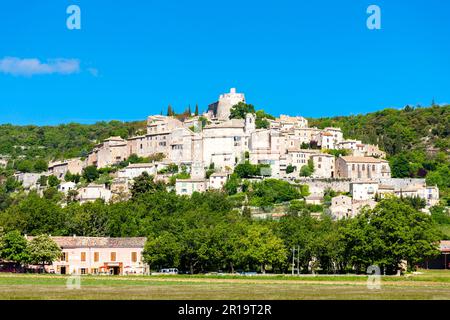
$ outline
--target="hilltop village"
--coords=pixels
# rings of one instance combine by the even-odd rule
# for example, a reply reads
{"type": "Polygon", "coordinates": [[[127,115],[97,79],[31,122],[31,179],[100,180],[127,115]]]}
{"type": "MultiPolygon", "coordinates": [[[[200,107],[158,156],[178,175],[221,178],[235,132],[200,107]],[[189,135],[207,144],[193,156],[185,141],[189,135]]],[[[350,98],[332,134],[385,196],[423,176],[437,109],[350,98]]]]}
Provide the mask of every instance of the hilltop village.
{"type": "MultiPolygon", "coordinates": [[[[335,219],[354,217],[365,207],[375,208],[376,202],[390,194],[399,197],[419,198],[426,203],[424,212],[439,202],[439,189],[435,186],[427,186],[424,179],[391,179],[391,171],[385,153],[375,145],[365,144],[357,140],[345,139],[340,128],[329,127],[322,129],[309,126],[306,118],[299,116],[281,115],[277,118],[269,117],[264,119],[264,126],[258,125],[257,115],[252,112],[236,116],[238,108],[246,105],[245,95],[232,88],[229,93],[220,95],[218,101],[211,104],[203,115],[193,114],[181,120],[173,116],[153,115],[148,117],[145,134],[124,139],[117,136],[108,138],[95,146],[86,157],[51,162],[48,166],[48,172],[39,174],[18,172],[14,175],[26,190],[36,189],[42,191],[40,184],[43,176],[59,179],[58,190],[82,203],[102,199],[106,202],[126,200],[131,196],[130,191],[135,179],[145,173],[168,184],[168,188],[180,195],[190,196],[195,192],[205,192],[210,189],[222,190],[236,170],[250,169],[243,176],[250,180],[276,179],[286,181],[293,185],[309,186],[305,202],[309,204],[323,204],[326,195],[333,195],[327,206],[329,214],[335,219]],[[66,176],[80,175],[88,168],[93,167],[108,172],[110,179],[103,182],[80,183],[79,179],[71,182],[66,176]],[[117,169],[108,171],[109,167],[117,169]]],[[[276,218],[284,212],[262,212],[255,209],[253,215],[276,218]]]]}

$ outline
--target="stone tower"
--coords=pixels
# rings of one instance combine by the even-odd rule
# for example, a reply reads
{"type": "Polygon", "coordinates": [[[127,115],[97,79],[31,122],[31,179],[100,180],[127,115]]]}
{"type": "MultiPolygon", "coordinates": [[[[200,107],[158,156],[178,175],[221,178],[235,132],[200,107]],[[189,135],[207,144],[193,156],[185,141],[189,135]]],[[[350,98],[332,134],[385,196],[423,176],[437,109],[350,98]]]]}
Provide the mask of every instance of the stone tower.
{"type": "Polygon", "coordinates": [[[218,120],[229,120],[230,112],[232,107],[240,102],[244,102],[245,104],[245,95],[241,93],[236,93],[236,89],[235,88],[231,88],[229,93],[224,94],[220,95],[218,103],[217,108],[216,116],[218,120]]]}

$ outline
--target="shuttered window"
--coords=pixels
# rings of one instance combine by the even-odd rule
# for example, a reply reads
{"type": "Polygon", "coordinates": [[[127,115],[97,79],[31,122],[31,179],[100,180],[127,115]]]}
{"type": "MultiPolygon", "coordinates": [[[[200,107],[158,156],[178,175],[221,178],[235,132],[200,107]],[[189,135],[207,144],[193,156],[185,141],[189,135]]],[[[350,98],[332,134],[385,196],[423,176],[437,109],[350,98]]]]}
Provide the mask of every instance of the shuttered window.
{"type": "Polygon", "coordinates": [[[111,260],[110,258],[111,262],[115,262],[116,260],[116,252],[111,252],[111,260]]]}

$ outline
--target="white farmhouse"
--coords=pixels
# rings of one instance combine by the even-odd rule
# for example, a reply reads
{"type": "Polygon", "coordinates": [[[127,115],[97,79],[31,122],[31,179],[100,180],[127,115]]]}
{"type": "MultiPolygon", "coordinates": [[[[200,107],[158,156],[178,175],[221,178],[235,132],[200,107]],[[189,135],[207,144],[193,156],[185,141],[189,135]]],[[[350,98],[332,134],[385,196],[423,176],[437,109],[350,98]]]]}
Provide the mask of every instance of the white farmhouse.
{"type": "Polygon", "coordinates": [[[86,187],[80,188],[78,191],[78,200],[79,200],[81,204],[88,202],[92,202],[98,199],[102,199],[106,202],[110,202],[112,194],[110,190],[105,187],[105,185],[101,184],[90,184],[86,187]]]}
{"type": "Polygon", "coordinates": [[[201,193],[206,191],[207,189],[207,180],[205,179],[177,179],[176,181],[175,190],[177,195],[184,195],[191,196],[194,192],[198,192],[201,193]]]}
{"type": "Polygon", "coordinates": [[[229,175],[229,173],[225,172],[218,172],[212,174],[209,179],[209,188],[211,189],[215,189],[219,190],[223,189],[224,186],[228,179],[229,175]]]}

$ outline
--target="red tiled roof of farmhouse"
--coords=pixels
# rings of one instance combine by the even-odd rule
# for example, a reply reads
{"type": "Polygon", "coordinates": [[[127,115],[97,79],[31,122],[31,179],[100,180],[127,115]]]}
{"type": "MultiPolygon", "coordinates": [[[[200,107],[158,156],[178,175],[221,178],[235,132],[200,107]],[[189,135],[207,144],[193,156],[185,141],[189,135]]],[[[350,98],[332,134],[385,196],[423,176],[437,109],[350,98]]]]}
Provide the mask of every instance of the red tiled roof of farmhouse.
{"type": "MultiPolygon", "coordinates": [[[[146,237],[120,238],[98,237],[85,237],[74,236],[70,237],[50,237],[62,248],[86,248],[90,247],[95,248],[143,248],[146,241],[146,237]]],[[[27,237],[28,240],[32,240],[34,237],[27,237]]]]}

